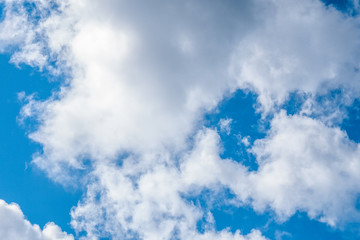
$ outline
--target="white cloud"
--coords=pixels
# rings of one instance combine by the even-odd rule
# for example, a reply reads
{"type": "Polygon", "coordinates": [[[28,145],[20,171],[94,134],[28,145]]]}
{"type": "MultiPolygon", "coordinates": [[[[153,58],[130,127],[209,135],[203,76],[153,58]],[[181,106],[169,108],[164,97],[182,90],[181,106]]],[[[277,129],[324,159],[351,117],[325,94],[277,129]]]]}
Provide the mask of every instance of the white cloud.
{"type": "Polygon", "coordinates": [[[231,131],[231,127],[232,119],[227,118],[225,119],[220,119],[219,124],[218,122],[220,129],[221,132],[225,132],[228,136],[229,135],[231,131]]]}
{"type": "Polygon", "coordinates": [[[246,192],[247,179],[248,171],[246,167],[236,162],[229,159],[221,159],[219,155],[220,151],[220,138],[216,130],[206,129],[202,131],[199,131],[196,137],[195,145],[191,152],[185,155],[181,167],[182,176],[185,186],[189,186],[191,191],[191,187],[201,189],[205,187],[214,189],[219,188],[219,184],[227,186],[237,186],[238,190],[243,190],[246,192]]]}
{"type": "Polygon", "coordinates": [[[74,237],[70,234],[61,231],[60,227],[51,222],[46,224],[42,231],[38,225],[33,225],[27,220],[25,218],[19,206],[14,203],[8,204],[2,200],[0,200],[0,239],[23,240],[74,240],[74,237]]]}
{"type": "MultiPolygon", "coordinates": [[[[185,199],[183,195],[200,194],[205,187],[217,194],[223,187],[228,187],[238,196],[239,204],[249,204],[259,211],[272,208],[283,221],[298,211],[305,211],[311,216],[333,226],[351,216],[357,217],[353,202],[359,190],[356,185],[359,149],[340,129],[328,127],[319,121],[303,116],[290,117],[282,113],[275,115],[269,137],[256,141],[252,150],[259,161],[259,171],[251,172],[244,166],[232,160],[219,158],[219,136],[215,130],[208,129],[200,130],[195,138],[193,148],[187,139],[198,130],[204,112],[213,109],[225,95],[239,88],[249,88],[258,93],[263,112],[269,112],[277,104],[283,103],[289,92],[298,90],[313,94],[341,85],[359,91],[358,77],[359,31],[355,18],[345,16],[315,0],[293,1],[242,1],[238,3],[210,2],[205,5],[198,1],[165,2],[98,0],[87,1],[81,0],[56,1],[59,11],[51,7],[48,0],[33,0],[40,14],[39,22],[21,6],[25,2],[6,0],[5,5],[5,17],[0,26],[0,51],[16,48],[11,61],[47,69],[55,74],[64,73],[67,78],[60,91],[47,100],[37,101],[32,96],[25,98],[29,102],[22,110],[23,117],[36,118],[40,126],[28,136],[43,146],[43,151],[34,155],[34,163],[56,181],[73,185],[73,170],[87,169],[90,174],[80,181],[86,185],[87,194],[72,211],[72,225],[76,231],[86,231],[89,239],[110,235],[114,238],[169,239],[174,236],[184,239],[264,239],[256,229],[247,236],[226,231],[216,232],[210,222],[204,234],[197,232],[196,223],[209,213],[185,199]]],[[[219,124],[229,133],[229,119],[219,124]]],[[[42,232],[57,231],[52,224],[42,232]]],[[[248,145],[248,138],[243,138],[243,144],[248,145]]]]}
{"type": "Polygon", "coordinates": [[[243,137],[240,139],[239,140],[244,146],[248,147],[250,144],[250,136],[245,136],[247,137],[243,137]]]}
{"type": "Polygon", "coordinates": [[[259,170],[255,173],[250,174],[249,178],[252,188],[251,196],[255,209],[265,209],[269,206],[284,220],[290,217],[297,211],[306,211],[311,218],[315,218],[334,226],[350,221],[358,221],[360,216],[356,208],[356,203],[360,190],[358,183],[360,179],[358,173],[360,169],[360,145],[349,140],[345,132],[335,127],[328,127],[321,122],[304,116],[287,116],[283,111],[274,118],[269,135],[264,139],[255,141],[252,151],[256,156],[259,163],[259,170]]]}
{"type": "Polygon", "coordinates": [[[301,115],[288,116],[282,111],[272,121],[268,136],[263,139],[256,140],[251,150],[255,155],[259,165],[258,170],[249,172],[246,167],[237,162],[219,157],[219,137],[215,131],[209,130],[199,133],[196,146],[182,166],[183,179],[186,184],[196,186],[200,188],[205,187],[217,189],[219,184],[230,189],[238,196],[239,204],[250,204],[256,211],[263,212],[271,209],[276,213],[280,221],[285,221],[297,212],[307,212],[310,218],[317,219],[334,227],[359,220],[360,215],[356,207],[356,202],[360,192],[359,182],[360,160],[360,145],[349,140],[345,132],[335,127],[328,127],[320,121],[301,115]]]}
{"type": "MultiPolygon", "coordinates": [[[[236,84],[227,73],[229,62],[232,56],[231,68],[241,88],[250,87],[256,91],[265,111],[271,109],[274,104],[283,102],[289,92],[296,90],[315,92],[321,84],[328,82],[353,85],[357,89],[354,70],[357,66],[358,32],[354,18],[346,18],[334,9],[326,9],[320,2],[307,0],[300,4],[294,1],[252,2],[243,2],[236,10],[242,13],[232,14],[234,7],[227,4],[212,3],[205,7],[196,2],[177,3],[176,7],[161,3],[153,5],[125,2],[101,2],[93,0],[90,5],[83,1],[69,1],[61,6],[62,12],[48,15],[39,25],[30,25],[27,36],[39,32],[43,33],[45,41],[36,42],[34,37],[24,43],[21,51],[13,55],[19,61],[26,56],[23,62],[45,61],[39,51],[27,52],[29,48],[40,45],[71,69],[69,84],[51,99],[43,102],[32,101],[25,107],[23,112],[31,113],[41,123],[37,131],[30,134],[30,138],[43,145],[43,152],[33,159],[36,164],[58,180],[63,176],[57,173],[64,167],[82,169],[82,159],[100,160],[116,158],[121,152],[135,152],[140,153],[170,149],[177,151],[186,147],[186,137],[193,132],[204,111],[213,108],[226,93],[235,90],[236,84]],[[184,41],[193,43],[200,42],[189,54],[183,54],[184,48],[178,44],[184,41]],[[262,12],[260,17],[252,16],[254,9],[262,12]],[[157,11],[164,12],[164,16],[158,16],[157,11]],[[234,53],[235,46],[240,49],[234,53]]],[[[47,5],[41,1],[38,6],[47,5]]],[[[10,31],[17,32],[16,27],[10,31]]]]}
{"type": "Polygon", "coordinates": [[[227,230],[216,231],[211,216],[207,211],[188,199],[191,196],[197,196],[205,186],[216,192],[222,188],[216,181],[216,177],[220,178],[224,170],[230,171],[229,178],[223,180],[227,183],[232,182],[231,178],[241,169],[246,169],[229,160],[227,164],[222,164],[222,160],[216,155],[219,141],[216,133],[212,130],[204,130],[199,133],[196,142],[196,146],[194,150],[183,156],[180,168],[176,167],[176,163],[167,160],[169,156],[149,155],[142,158],[131,156],[123,160],[123,164],[119,166],[106,164],[99,164],[96,169],[91,175],[91,181],[88,186],[87,196],[72,211],[72,226],[78,231],[84,231],[88,234],[86,238],[104,237],[108,235],[118,239],[130,239],[135,238],[147,240],[168,239],[175,237],[179,239],[241,239],[266,240],[257,229],[246,235],[240,234],[240,232],[232,233],[227,230]],[[198,233],[197,223],[207,216],[205,223],[205,233],[198,233]]]}
{"type": "Polygon", "coordinates": [[[358,18],[346,16],[331,7],[326,8],[321,1],[308,0],[302,1],[272,0],[274,1],[263,1],[268,10],[263,14],[259,14],[260,20],[265,19],[264,23],[240,42],[237,52],[233,56],[231,70],[241,88],[250,88],[259,94],[258,101],[262,104],[261,109],[266,112],[272,111],[274,106],[283,103],[290,92],[297,91],[315,94],[319,92],[325,92],[330,88],[347,87],[359,94],[359,57],[359,39],[358,18]]]}
{"type": "MultiPolygon", "coordinates": [[[[4,0],[3,19],[0,25],[0,52],[12,51],[11,62],[17,65],[24,63],[33,67],[37,67],[41,70],[45,67],[54,74],[60,73],[55,67],[50,65],[51,61],[57,61],[57,68],[62,63],[63,57],[66,53],[66,45],[71,37],[71,23],[73,23],[73,19],[69,17],[65,19],[61,12],[66,8],[67,1],[61,1],[57,0],[53,1],[39,0],[35,0],[27,1],[29,5],[34,4],[34,9],[25,6],[23,1],[4,0]],[[52,5],[58,5],[58,11],[53,11],[52,5]]],[[[65,66],[61,66],[63,69],[65,66]]]]}
{"type": "MultiPolygon", "coordinates": [[[[94,160],[115,159],[122,151],[142,153],[150,151],[161,151],[165,148],[177,151],[186,147],[186,139],[194,130],[203,112],[215,107],[224,94],[232,90],[232,81],[228,76],[226,70],[232,46],[231,42],[240,32],[229,30],[232,26],[236,28],[247,28],[247,17],[240,17],[243,21],[234,21],[239,15],[228,14],[225,18],[216,9],[221,8],[226,12],[232,12],[234,7],[227,4],[213,3],[203,9],[198,2],[186,2],[176,3],[176,7],[161,3],[149,6],[145,3],[118,2],[110,1],[93,1],[90,5],[80,1],[69,2],[69,7],[65,8],[61,16],[65,18],[65,23],[70,22],[66,16],[77,20],[73,27],[73,38],[67,42],[67,63],[72,64],[71,79],[68,86],[64,88],[53,98],[43,102],[31,101],[22,111],[37,118],[42,123],[36,131],[30,134],[30,138],[43,145],[43,153],[36,156],[34,162],[57,180],[64,176],[59,173],[62,167],[82,168],[82,158],[94,160]],[[184,54],[184,47],[179,45],[185,32],[187,41],[202,43],[189,54],[184,54]],[[223,25],[226,37],[211,28],[203,28],[204,25],[223,25]],[[172,16],[166,22],[157,15],[158,10],[172,16]],[[189,17],[183,19],[184,14],[189,17]]],[[[50,30],[48,47],[55,53],[58,49],[57,44],[51,44],[61,33],[52,35],[50,30]]],[[[47,17],[46,22],[60,21],[57,15],[47,17]]],[[[239,10],[244,13],[251,4],[244,2],[239,10]]]]}
{"type": "Polygon", "coordinates": [[[184,161],[181,168],[183,186],[189,186],[187,191],[201,190],[205,187],[215,190],[227,187],[238,196],[238,204],[251,205],[256,211],[261,212],[271,210],[275,212],[279,221],[285,221],[297,212],[306,212],[310,218],[324,222],[334,227],[338,227],[350,222],[357,222],[360,218],[360,214],[356,207],[357,199],[360,193],[359,181],[360,161],[360,145],[349,140],[345,132],[335,127],[328,127],[320,121],[301,115],[288,116],[282,111],[272,121],[268,136],[263,139],[256,140],[251,150],[255,155],[259,165],[258,170],[250,172],[245,166],[229,159],[221,159],[219,155],[219,135],[213,130],[202,131],[198,135],[195,147],[184,161]]]}

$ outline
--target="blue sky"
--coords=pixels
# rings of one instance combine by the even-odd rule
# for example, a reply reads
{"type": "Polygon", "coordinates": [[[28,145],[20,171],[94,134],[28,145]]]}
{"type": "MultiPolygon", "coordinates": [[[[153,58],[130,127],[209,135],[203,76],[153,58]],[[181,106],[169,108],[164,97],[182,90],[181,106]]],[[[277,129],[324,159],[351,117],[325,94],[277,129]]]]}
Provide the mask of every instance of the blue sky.
{"type": "Polygon", "coordinates": [[[0,239],[52,240],[95,239],[177,239],[222,240],[359,239],[360,207],[360,90],[359,73],[360,33],[358,13],[360,3],[356,0],[340,1],[296,0],[223,2],[215,1],[161,1],[141,2],[106,0],[79,1],[73,0],[2,0],[1,4],[0,33],[0,108],[0,239]]]}
{"type": "Polygon", "coordinates": [[[9,56],[4,54],[1,58],[1,85],[1,107],[3,111],[1,122],[1,190],[2,199],[8,202],[15,202],[19,204],[29,220],[42,226],[49,222],[49,217],[59,224],[64,229],[71,231],[69,224],[70,218],[69,212],[72,206],[76,204],[81,194],[79,190],[67,188],[66,189],[48,179],[44,173],[38,170],[31,165],[31,160],[32,154],[38,150],[39,146],[35,143],[29,140],[26,135],[30,126],[21,126],[17,120],[22,103],[20,102],[16,94],[23,91],[32,93],[36,91],[38,98],[47,98],[51,93],[51,89],[56,88],[57,82],[49,83],[48,78],[42,74],[28,67],[24,66],[20,68],[16,68],[13,64],[9,64],[9,56]]]}

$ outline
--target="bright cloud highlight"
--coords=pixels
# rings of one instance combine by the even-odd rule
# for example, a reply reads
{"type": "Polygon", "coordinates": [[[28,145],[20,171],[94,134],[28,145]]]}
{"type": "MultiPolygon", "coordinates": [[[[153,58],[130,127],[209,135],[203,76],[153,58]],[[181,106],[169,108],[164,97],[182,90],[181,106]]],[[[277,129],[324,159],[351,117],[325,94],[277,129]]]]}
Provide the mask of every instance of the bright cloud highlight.
{"type": "Polygon", "coordinates": [[[42,230],[38,225],[32,225],[24,216],[19,206],[14,203],[8,204],[2,200],[0,200],[0,235],[3,239],[26,240],[74,240],[73,236],[61,231],[60,227],[52,222],[46,224],[42,230]]]}

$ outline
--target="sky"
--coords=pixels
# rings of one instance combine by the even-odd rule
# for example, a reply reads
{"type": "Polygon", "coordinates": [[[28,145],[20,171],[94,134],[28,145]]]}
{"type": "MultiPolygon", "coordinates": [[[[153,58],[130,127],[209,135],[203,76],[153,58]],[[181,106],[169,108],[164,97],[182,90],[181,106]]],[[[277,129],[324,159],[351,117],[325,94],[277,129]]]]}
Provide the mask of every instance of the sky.
{"type": "Polygon", "coordinates": [[[170,1],[150,0],[0,0],[0,240],[104,240],[108,239],[151,240],[295,240],[309,239],[346,240],[360,239],[360,22],[359,0],[246,0],[240,1],[196,0],[170,1]]]}

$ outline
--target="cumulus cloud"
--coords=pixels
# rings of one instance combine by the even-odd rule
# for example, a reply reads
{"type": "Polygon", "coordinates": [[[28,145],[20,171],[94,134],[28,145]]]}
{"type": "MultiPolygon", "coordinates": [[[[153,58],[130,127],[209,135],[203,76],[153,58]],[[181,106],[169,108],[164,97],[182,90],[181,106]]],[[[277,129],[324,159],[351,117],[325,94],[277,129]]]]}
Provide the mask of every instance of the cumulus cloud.
{"type": "MultiPolygon", "coordinates": [[[[232,82],[227,73],[227,66],[235,37],[248,29],[248,21],[247,12],[252,10],[252,4],[246,0],[236,8],[244,16],[231,14],[235,7],[228,3],[212,3],[204,6],[197,2],[165,3],[155,2],[150,5],[146,3],[118,2],[109,0],[108,2],[92,1],[90,5],[80,1],[69,2],[69,7],[64,9],[63,16],[76,16],[74,36],[68,43],[68,62],[73,63],[70,83],[51,99],[44,102],[37,102],[33,100],[23,109],[23,113],[31,114],[42,123],[36,131],[30,134],[30,138],[43,145],[43,152],[35,157],[34,162],[54,177],[61,177],[58,173],[62,167],[82,168],[82,159],[86,158],[92,161],[115,158],[122,152],[127,151],[141,153],[152,151],[158,151],[164,147],[176,151],[187,146],[185,140],[193,131],[203,112],[215,107],[224,94],[232,91],[232,82]],[[222,28],[223,35],[218,33],[218,28],[222,28]],[[166,14],[160,17],[158,11],[166,14]],[[194,47],[189,51],[189,44],[194,47]],[[187,46],[185,52],[183,44],[187,46]]],[[[54,21],[51,15],[46,21],[54,21]]],[[[50,39],[58,37],[54,34],[50,39]]]]}
{"type": "Polygon", "coordinates": [[[26,240],[74,240],[74,237],[70,234],[61,231],[60,227],[51,222],[46,224],[42,230],[37,224],[33,225],[26,219],[18,205],[14,203],[8,204],[4,201],[0,199],[0,239],[26,240]]]}
{"type": "MultiPolygon", "coordinates": [[[[203,6],[199,2],[165,3],[155,2],[148,6],[147,3],[113,2],[100,2],[93,0],[90,5],[83,1],[69,1],[59,6],[60,11],[50,11],[41,22],[30,24],[29,33],[44,32],[44,41],[37,42],[35,38],[24,42],[21,50],[12,56],[31,56],[26,49],[34,45],[39,45],[48,52],[71,66],[70,83],[49,100],[42,102],[32,101],[24,108],[23,113],[29,113],[41,123],[36,131],[30,134],[30,138],[43,145],[43,151],[34,158],[35,163],[54,177],[62,177],[57,173],[68,167],[79,169],[83,168],[82,159],[100,160],[113,159],[123,152],[138,152],[157,151],[164,147],[173,151],[186,147],[185,140],[194,130],[204,111],[214,108],[224,95],[238,88],[250,88],[259,94],[259,100],[265,112],[285,100],[289,92],[297,90],[313,93],[323,84],[344,85],[357,89],[356,81],[357,71],[358,32],[355,19],[343,15],[334,9],[326,7],[318,1],[304,1],[300,4],[293,1],[278,2],[246,1],[234,6],[228,3],[213,3],[203,6]],[[60,49],[66,49],[65,54],[60,54],[60,49]],[[228,73],[229,63],[233,76],[228,73]],[[159,16],[158,11],[163,12],[164,16],[159,16]],[[61,26],[74,26],[68,29],[61,26]]],[[[34,1],[43,9],[44,2],[34,1]]],[[[31,51],[36,56],[39,51],[31,51]]],[[[10,11],[9,16],[17,15],[10,11]]],[[[5,17],[4,26],[8,23],[5,17]]]]}
{"type": "Polygon", "coordinates": [[[232,177],[239,173],[241,168],[245,174],[246,168],[241,166],[230,160],[223,160],[217,155],[219,147],[219,139],[217,133],[213,130],[205,129],[198,133],[194,149],[186,153],[180,160],[181,164],[180,169],[167,155],[148,155],[142,158],[131,156],[123,160],[122,166],[100,164],[91,175],[92,179],[88,186],[87,196],[72,211],[72,226],[79,231],[87,232],[89,238],[112,236],[121,239],[170,239],[174,238],[187,239],[265,239],[257,229],[246,235],[242,235],[239,231],[232,233],[227,230],[219,231],[215,230],[211,213],[189,199],[199,195],[203,188],[211,189],[216,196],[221,190],[221,185],[216,180],[220,179],[227,184],[233,181],[232,177]],[[203,234],[198,232],[197,224],[205,218],[205,230],[203,234]],[[228,179],[223,178],[224,171],[228,171],[228,179]]]}
{"type": "Polygon", "coordinates": [[[261,19],[266,18],[264,23],[241,41],[236,52],[233,56],[231,67],[231,72],[237,80],[241,88],[250,88],[260,95],[258,99],[261,105],[261,109],[266,112],[273,110],[274,106],[284,103],[290,92],[298,91],[313,94],[320,92],[325,92],[330,89],[341,87],[350,88],[356,92],[355,96],[359,94],[359,70],[359,34],[357,17],[346,16],[331,6],[327,7],[320,1],[307,0],[301,1],[268,1],[265,15],[259,15],[261,19]]]}
{"type": "Polygon", "coordinates": [[[193,189],[206,187],[212,189],[219,189],[219,185],[229,188],[238,197],[238,204],[251,205],[256,211],[261,212],[270,210],[275,212],[279,221],[285,221],[297,212],[307,212],[310,218],[315,219],[333,226],[342,226],[348,222],[355,222],[359,220],[360,214],[356,207],[357,202],[360,191],[359,183],[360,159],[360,145],[348,139],[345,132],[336,127],[329,127],[320,121],[301,115],[288,116],[283,112],[279,112],[272,121],[268,136],[263,139],[256,140],[250,151],[255,155],[258,165],[258,170],[249,172],[246,167],[230,159],[221,159],[219,155],[220,147],[219,136],[216,131],[208,129],[199,133],[195,146],[182,165],[182,177],[184,186],[189,185],[193,189]]]}
{"type": "Polygon", "coordinates": [[[22,1],[5,0],[3,9],[2,20],[0,27],[0,52],[12,52],[11,62],[18,66],[23,63],[33,67],[38,67],[41,71],[44,67],[53,74],[60,74],[59,68],[66,69],[63,61],[63,56],[66,55],[66,47],[71,37],[72,32],[67,30],[71,29],[71,24],[74,20],[70,17],[64,18],[63,11],[67,5],[67,1],[46,1],[42,0],[22,1]],[[55,62],[55,65],[50,63],[55,62]]]}
{"type": "MultiPolygon", "coordinates": [[[[74,0],[60,1],[31,0],[32,8],[26,8],[23,1],[6,0],[0,30],[0,51],[11,51],[14,64],[23,63],[66,76],[61,89],[47,100],[37,100],[32,96],[24,97],[27,103],[22,110],[22,117],[36,119],[38,123],[36,130],[28,136],[42,146],[42,151],[34,155],[33,162],[54,180],[66,184],[76,184],[73,178],[84,170],[87,174],[80,182],[88,189],[82,200],[72,210],[72,225],[77,232],[85,232],[87,240],[108,237],[127,239],[225,239],[258,240],[264,238],[257,229],[246,235],[215,230],[209,212],[189,200],[188,196],[197,196],[205,189],[210,189],[215,199],[224,188],[228,188],[237,196],[238,205],[248,204],[258,211],[273,210],[282,221],[299,211],[307,212],[309,216],[334,226],[352,216],[356,219],[358,214],[354,206],[358,192],[356,171],[359,167],[359,146],[349,140],[343,131],[324,124],[320,117],[311,115],[317,108],[312,98],[299,114],[292,116],[277,112],[277,107],[284,103],[290,92],[299,91],[310,97],[333,88],[345,87],[352,97],[358,94],[359,31],[356,17],[346,16],[316,0],[292,1],[254,1],[224,2],[212,1],[205,4],[201,1],[155,1],[74,0]],[[251,150],[258,160],[259,170],[250,172],[245,166],[231,159],[220,159],[220,138],[214,129],[201,129],[201,121],[204,113],[214,109],[222,98],[239,89],[249,89],[257,93],[261,112],[275,114],[268,136],[255,142],[251,150]],[[207,216],[205,233],[198,232],[197,223],[207,216]]],[[[230,119],[220,121],[220,128],[230,134],[230,119]]],[[[249,145],[248,138],[243,138],[244,145],[249,145]]],[[[55,228],[49,225],[49,235],[55,228]]]]}
{"type": "MultiPolygon", "coordinates": [[[[182,239],[187,239],[190,234],[197,234],[194,225],[209,213],[189,200],[185,197],[198,196],[203,189],[210,189],[215,200],[223,188],[229,188],[237,197],[237,205],[251,205],[257,212],[274,211],[279,221],[285,221],[297,212],[306,212],[310,217],[335,227],[358,220],[360,216],[356,207],[357,197],[360,192],[358,171],[360,170],[359,145],[349,140],[346,133],[335,127],[329,127],[320,121],[301,115],[289,116],[282,112],[273,119],[267,138],[256,140],[251,150],[256,157],[259,165],[258,170],[249,172],[247,167],[231,159],[220,159],[220,138],[217,132],[211,129],[204,129],[197,134],[194,148],[181,157],[179,168],[169,162],[168,156],[151,155],[143,159],[129,157],[125,159],[122,166],[101,165],[93,174],[93,182],[90,184],[87,197],[72,212],[74,228],[95,235],[100,232],[121,238],[138,236],[142,239],[170,238],[176,233],[182,239]]],[[[234,204],[234,201],[226,201],[222,204],[234,204]]],[[[211,220],[205,224],[211,229],[211,220]]]]}
{"type": "Polygon", "coordinates": [[[336,127],[329,127],[317,120],[302,116],[287,116],[283,111],[272,120],[271,129],[267,138],[256,141],[252,150],[256,156],[259,164],[259,170],[248,177],[253,187],[251,193],[255,209],[265,209],[268,205],[277,213],[280,218],[285,219],[291,216],[297,211],[306,211],[311,218],[316,218],[333,226],[349,221],[358,221],[360,216],[356,206],[357,198],[360,192],[359,182],[360,158],[360,145],[349,140],[345,132],[336,127]]]}

